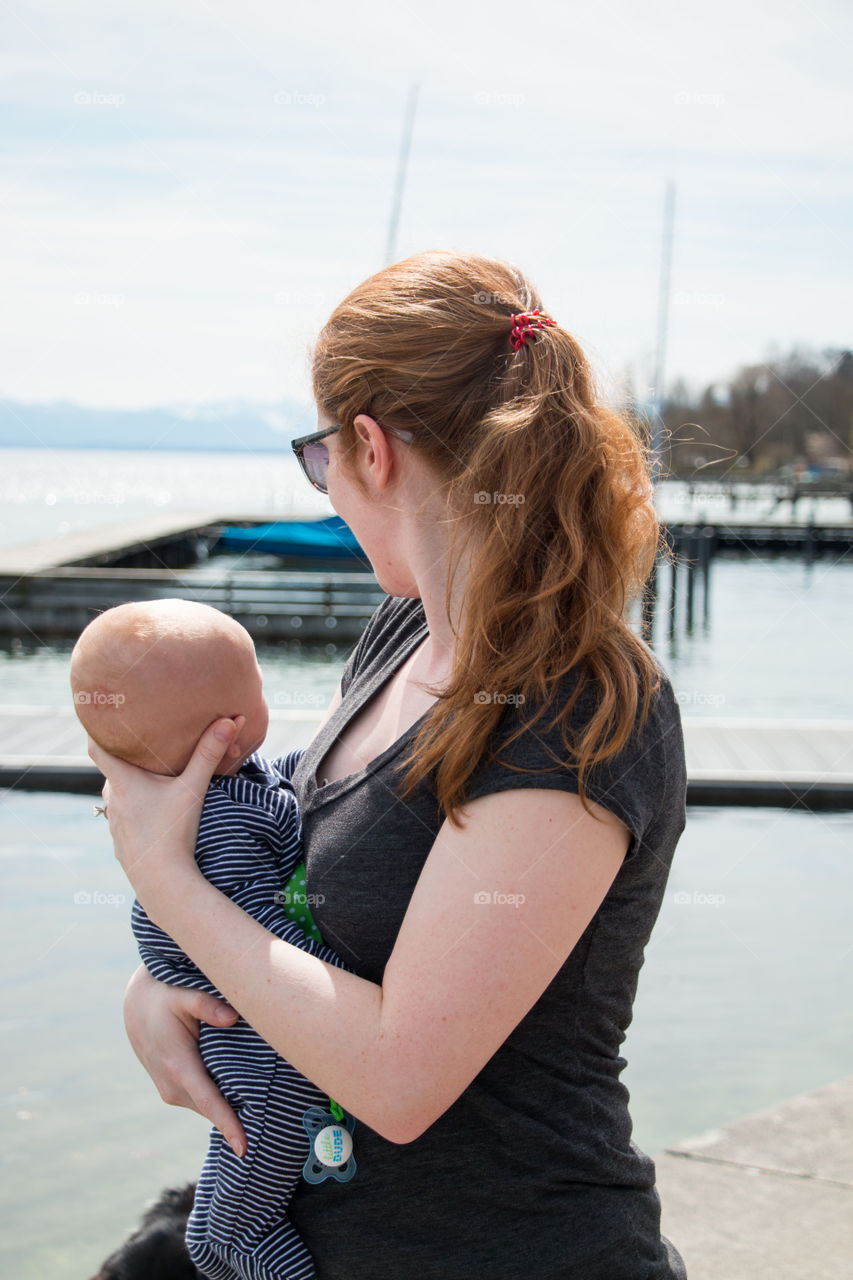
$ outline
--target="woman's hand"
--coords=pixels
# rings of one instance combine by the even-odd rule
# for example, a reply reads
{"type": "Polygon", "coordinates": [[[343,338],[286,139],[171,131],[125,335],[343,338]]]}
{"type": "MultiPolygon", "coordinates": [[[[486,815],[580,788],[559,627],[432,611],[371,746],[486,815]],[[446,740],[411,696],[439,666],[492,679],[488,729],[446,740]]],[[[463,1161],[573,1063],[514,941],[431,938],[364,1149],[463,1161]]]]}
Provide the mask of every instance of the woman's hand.
{"type": "Polygon", "coordinates": [[[216,1026],[232,1025],[239,1016],[231,1006],[216,997],[200,991],[168,985],[155,980],[141,964],[131,977],[125,994],[124,1015],[127,1034],[136,1056],[155,1084],[163,1101],[170,1105],[186,1107],[207,1118],[223,1135],[238,1156],[243,1156],[247,1148],[246,1135],[236,1115],[206,1071],[198,1049],[199,1021],[216,1026]]]}
{"type": "Polygon", "coordinates": [[[245,717],[219,720],[206,729],[183,773],[174,778],[152,773],[112,756],[89,739],[89,755],[107,780],[102,790],[116,856],[149,918],[158,924],[158,903],[173,899],[181,882],[200,875],[196,867],[194,851],[203,802],[213,773],[227,753],[239,754],[239,748],[231,746],[245,717]]]}

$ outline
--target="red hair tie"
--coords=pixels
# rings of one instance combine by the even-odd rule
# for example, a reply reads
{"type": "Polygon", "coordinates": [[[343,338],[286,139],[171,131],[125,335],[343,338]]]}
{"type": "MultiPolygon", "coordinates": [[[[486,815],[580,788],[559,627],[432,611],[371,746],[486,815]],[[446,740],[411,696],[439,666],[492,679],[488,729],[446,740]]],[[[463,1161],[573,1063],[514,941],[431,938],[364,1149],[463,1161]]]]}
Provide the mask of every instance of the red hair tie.
{"type": "Polygon", "coordinates": [[[511,314],[512,327],[510,338],[513,351],[517,352],[522,345],[527,345],[527,336],[538,328],[556,326],[556,322],[549,316],[536,309],[530,313],[511,314]]]}

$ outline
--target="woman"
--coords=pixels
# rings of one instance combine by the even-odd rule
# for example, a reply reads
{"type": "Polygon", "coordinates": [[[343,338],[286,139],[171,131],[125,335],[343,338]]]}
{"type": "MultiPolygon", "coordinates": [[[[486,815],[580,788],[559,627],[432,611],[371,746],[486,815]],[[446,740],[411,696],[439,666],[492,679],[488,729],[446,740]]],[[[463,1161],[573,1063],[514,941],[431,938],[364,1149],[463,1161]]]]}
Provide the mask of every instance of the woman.
{"type": "MultiPolygon", "coordinates": [[[[371,618],[343,673],[339,694],[293,777],[303,817],[309,900],[320,931],[355,972],[339,970],[269,935],[201,878],[192,855],[201,797],[236,728],[230,720],[210,726],[180,779],[153,778],[99,753],[116,851],[143,906],[274,1048],[358,1119],[353,1180],[301,1187],[291,1202],[291,1218],[315,1258],[318,1280],[515,1280],[530,1270],[541,1280],[669,1280],[685,1276],[682,1260],[660,1231],[653,1162],[633,1145],[620,1054],[640,967],[684,821],[685,765],[678,710],[669,681],[624,619],[654,559],[658,533],[644,453],[628,423],[597,401],[585,357],[517,270],[486,258],[439,252],[415,256],[368,279],[338,307],[319,336],[313,370],[319,432],[297,448],[304,469],[355,533],[388,597],[371,618]]],[[[234,1018],[217,1001],[156,983],[140,968],[127,988],[126,1021],[132,1044],[166,1100],[204,1113],[240,1149],[240,1124],[204,1074],[195,1046],[199,1022],[234,1018]]]]}

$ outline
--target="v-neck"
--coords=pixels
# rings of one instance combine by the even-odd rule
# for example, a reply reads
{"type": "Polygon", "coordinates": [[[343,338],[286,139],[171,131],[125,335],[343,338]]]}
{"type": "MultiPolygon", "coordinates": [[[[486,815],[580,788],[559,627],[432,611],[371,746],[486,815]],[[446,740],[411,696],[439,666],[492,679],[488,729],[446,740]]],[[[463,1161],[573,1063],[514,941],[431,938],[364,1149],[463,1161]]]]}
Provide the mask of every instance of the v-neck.
{"type": "Polygon", "coordinates": [[[360,713],[372,697],[392,679],[428,634],[426,620],[407,644],[402,645],[391,662],[382,664],[366,682],[361,695],[353,699],[348,694],[312,742],[311,749],[317,751],[316,760],[308,776],[308,793],[305,805],[323,804],[341,794],[378,770],[398,753],[429,713],[434,703],[388,747],[360,770],[325,784],[318,784],[317,773],[320,765],[326,758],[333,743],[360,713]]]}

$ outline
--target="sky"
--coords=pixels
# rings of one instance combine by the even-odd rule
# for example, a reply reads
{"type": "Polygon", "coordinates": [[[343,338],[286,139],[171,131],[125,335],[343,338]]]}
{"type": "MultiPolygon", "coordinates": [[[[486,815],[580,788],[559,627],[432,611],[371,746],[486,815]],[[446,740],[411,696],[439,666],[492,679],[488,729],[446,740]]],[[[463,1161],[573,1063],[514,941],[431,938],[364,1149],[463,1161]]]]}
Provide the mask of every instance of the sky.
{"type": "Polygon", "coordinates": [[[851,345],[851,80],[853,7],[835,0],[697,4],[608,0],[592,5],[455,2],[297,5],[245,0],[155,0],[117,5],[114,0],[0,0],[0,252],[3,286],[0,398],[121,408],[310,400],[309,349],[327,314],[351,288],[383,265],[406,100],[417,83],[418,103],[395,257],[435,248],[470,250],[512,260],[533,277],[551,314],[577,337],[611,386],[630,378],[641,396],[654,380],[664,195],[668,180],[676,184],[666,383],[681,377],[696,390],[797,344],[813,349],[851,345]]]}

